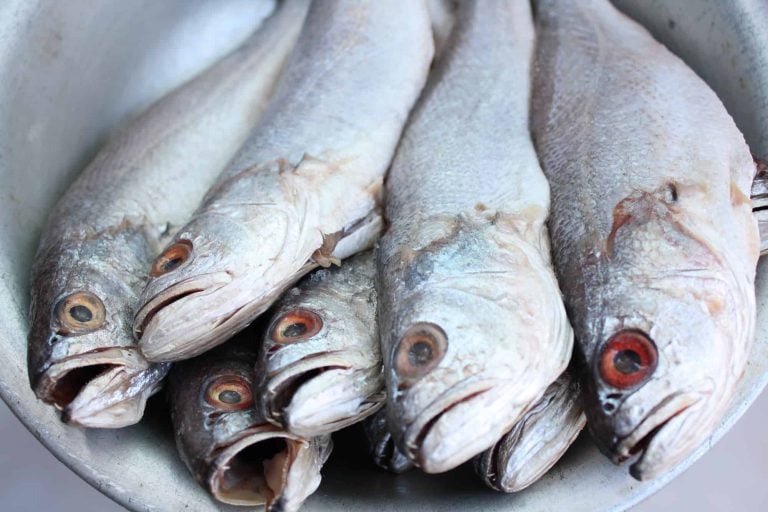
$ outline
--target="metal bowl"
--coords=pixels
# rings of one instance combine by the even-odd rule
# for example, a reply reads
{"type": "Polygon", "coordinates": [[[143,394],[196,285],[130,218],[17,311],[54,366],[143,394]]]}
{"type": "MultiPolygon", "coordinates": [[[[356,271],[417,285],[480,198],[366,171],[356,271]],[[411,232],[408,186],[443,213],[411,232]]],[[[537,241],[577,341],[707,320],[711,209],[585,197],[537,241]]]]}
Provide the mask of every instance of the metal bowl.
{"type": "MultiPolygon", "coordinates": [[[[35,399],[27,383],[25,349],[28,271],[40,230],[50,207],[93,154],[109,130],[147,105],[151,100],[187,78],[242,41],[270,7],[269,1],[235,0],[69,0],[4,0],[0,5],[0,325],[0,394],[17,416],[41,442],[82,478],[129,509],[166,511],[230,509],[215,504],[190,477],[176,455],[162,400],[154,399],[143,424],[118,431],[86,431],[62,425],[54,411],[35,399]]],[[[408,474],[396,477],[377,470],[366,460],[360,439],[350,432],[337,441],[337,451],[325,470],[320,491],[307,502],[306,510],[560,510],[585,511],[625,509],[655,491],[692,463],[731,427],[763,388],[768,377],[768,268],[762,264],[758,274],[758,336],[748,368],[729,413],[711,439],[674,472],[654,481],[638,483],[599,454],[587,438],[582,438],[556,467],[537,484],[518,495],[504,495],[485,489],[466,466],[445,475],[408,474]]],[[[617,5],[651,29],[654,34],[688,62],[720,94],[758,156],[768,157],[768,30],[762,22],[768,18],[768,4],[763,0],[718,1],[712,0],[616,0],[617,5]]]]}

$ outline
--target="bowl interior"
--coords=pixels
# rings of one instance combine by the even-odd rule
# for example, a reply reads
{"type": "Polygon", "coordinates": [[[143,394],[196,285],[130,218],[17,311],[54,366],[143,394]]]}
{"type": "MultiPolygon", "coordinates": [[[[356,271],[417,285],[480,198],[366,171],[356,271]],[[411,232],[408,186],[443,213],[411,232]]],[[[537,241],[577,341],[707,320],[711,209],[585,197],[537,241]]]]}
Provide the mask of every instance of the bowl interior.
{"type": "MultiPolygon", "coordinates": [[[[28,385],[26,369],[26,312],[28,305],[27,277],[41,227],[50,208],[113,128],[141,110],[153,99],[194,74],[243,40],[270,8],[271,1],[234,0],[94,1],[5,0],[0,8],[0,240],[0,375],[0,394],[30,431],[67,465],[100,490],[132,510],[226,510],[233,508],[215,504],[194,482],[176,455],[164,402],[159,398],[152,399],[146,418],[140,425],[117,431],[86,431],[62,425],[54,411],[36,400],[28,385]]],[[[503,495],[484,488],[467,465],[445,475],[408,474],[394,477],[375,468],[366,458],[363,441],[353,430],[337,436],[335,452],[324,471],[321,489],[307,502],[307,510],[561,510],[584,511],[624,509],[665,484],[707,450],[737,420],[765,385],[768,366],[768,276],[764,264],[758,271],[758,336],[747,372],[732,407],[715,435],[676,471],[652,482],[638,483],[602,457],[584,435],[557,466],[536,485],[514,496],[503,495]]],[[[756,21],[768,18],[768,5],[758,0],[735,2],[696,0],[617,0],[617,4],[643,23],[699,72],[721,95],[758,156],[768,157],[768,31],[756,21]]]]}

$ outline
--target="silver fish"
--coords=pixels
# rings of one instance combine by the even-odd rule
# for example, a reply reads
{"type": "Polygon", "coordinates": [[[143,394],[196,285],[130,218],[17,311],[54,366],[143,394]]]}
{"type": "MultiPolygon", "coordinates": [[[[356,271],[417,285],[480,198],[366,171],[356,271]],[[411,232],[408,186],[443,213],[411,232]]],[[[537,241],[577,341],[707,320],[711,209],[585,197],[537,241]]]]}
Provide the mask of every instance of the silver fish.
{"type": "Polygon", "coordinates": [[[493,445],[544,392],[565,369],[572,351],[572,334],[549,259],[548,237],[545,225],[549,202],[548,186],[537,161],[528,130],[529,71],[534,37],[529,2],[498,1],[462,2],[456,15],[456,24],[403,137],[388,178],[386,214],[390,226],[381,241],[378,255],[379,309],[390,427],[400,449],[426,472],[446,472],[493,445]]]}
{"type": "Polygon", "coordinates": [[[509,493],[518,492],[533,484],[557,462],[575,440],[586,424],[586,419],[581,402],[579,381],[572,379],[570,372],[566,372],[549,386],[541,399],[525,414],[521,420],[490,449],[486,451],[475,459],[475,471],[490,488],[509,493]]]}
{"type": "Polygon", "coordinates": [[[606,0],[542,0],[538,2],[538,36],[532,123],[537,149],[554,195],[550,224],[556,268],[587,374],[585,390],[588,427],[601,449],[617,463],[643,452],[629,470],[637,479],[647,479],[670,470],[706,440],[721,419],[745,367],[754,336],[755,302],[754,282],[759,240],[749,197],[755,166],[743,137],[715,94],[699,77],[640,26],[620,13],[606,0]]]}
{"type": "Polygon", "coordinates": [[[375,269],[372,252],[366,252],[346,260],[340,268],[317,270],[284,295],[274,309],[269,328],[265,334],[255,372],[261,379],[259,390],[264,415],[270,421],[297,435],[309,437],[330,433],[360,421],[380,408],[384,401],[384,382],[376,316],[376,293],[373,285],[375,269]]]}
{"type": "Polygon", "coordinates": [[[221,343],[266,310],[291,284],[318,265],[324,266],[370,247],[381,229],[379,205],[382,180],[409,112],[426,78],[433,50],[428,14],[422,0],[360,1],[326,0],[313,2],[305,26],[270,107],[246,143],[210,191],[190,223],[178,232],[172,245],[158,258],[158,267],[168,260],[178,263],[156,274],[142,294],[142,305],[134,328],[144,355],[153,362],[189,358],[221,343]]]}
{"type": "Polygon", "coordinates": [[[31,385],[40,399],[64,409],[64,421],[91,427],[119,427],[135,423],[141,418],[147,398],[158,389],[169,365],[152,365],[138,352],[132,331],[133,318],[147,269],[168,239],[170,226],[180,226],[191,214],[215,178],[242,143],[261,112],[300,29],[308,0],[288,0],[242,47],[161,100],[110,140],[67,192],[53,212],[41,240],[32,273],[28,366],[31,385]]]}
{"type": "Polygon", "coordinates": [[[256,388],[252,370],[256,355],[254,340],[261,334],[253,331],[243,332],[239,338],[198,358],[180,363],[171,370],[168,381],[168,395],[178,451],[193,476],[220,502],[236,505],[265,505],[266,510],[286,512],[297,510],[308,496],[318,488],[321,479],[320,470],[330,454],[332,447],[330,436],[322,436],[307,440],[284,431],[267,422],[254,404],[256,388]]]}
{"type": "Polygon", "coordinates": [[[368,446],[370,455],[376,465],[384,469],[393,473],[400,474],[408,471],[414,467],[413,463],[398,448],[395,443],[388,426],[386,409],[380,409],[379,411],[365,419],[362,424],[368,446]]]}

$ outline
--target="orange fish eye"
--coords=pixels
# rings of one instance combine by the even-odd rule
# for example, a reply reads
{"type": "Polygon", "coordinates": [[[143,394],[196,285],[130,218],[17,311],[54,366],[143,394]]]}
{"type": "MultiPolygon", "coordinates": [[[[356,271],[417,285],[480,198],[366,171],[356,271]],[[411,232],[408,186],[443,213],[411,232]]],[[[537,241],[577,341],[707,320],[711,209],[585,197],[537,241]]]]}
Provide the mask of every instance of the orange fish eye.
{"type": "Polygon", "coordinates": [[[248,408],[254,405],[252,390],[249,382],[238,376],[224,376],[216,379],[209,384],[206,390],[205,397],[206,402],[218,410],[224,412],[236,411],[248,408]]]}
{"type": "Polygon", "coordinates": [[[316,335],[323,328],[323,322],[321,317],[316,313],[312,311],[304,309],[295,309],[283,314],[276,320],[271,329],[271,339],[277,343],[282,344],[292,343],[306,340],[316,335]]]}
{"type": "Polygon", "coordinates": [[[175,270],[188,261],[192,254],[193,247],[191,242],[187,240],[179,240],[164,250],[155,260],[152,266],[150,273],[151,277],[157,277],[175,270]]]}
{"type": "Polygon", "coordinates": [[[394,358],[394,369],[400,377],[409,379],[420,378],[434,369],[442,359],[447,349],[447,337],[439,327],[430,323],[419,323],[409,328],[401,339],[395,351],[394,358]]]}
{"type": "Polygon", "coordinates": [[[627,389],[643,383],[652,375],[656,368],[658,355],[655,343],[642,332],[634,330],[626,330],[612,336],[601,351],[598,368],[600,376],[604,382],[613,387],[620,389],[627,389]]]}
{"type": "Polygon", "coordinates": [[[105,306],[102,301],[95,295],[89,292],[75,292],[67,296],[60,300],[55,307],[55,317],[59,332],[64,335],[73,334],[83,334],[94,331],[102,327],[105,322],[106,316],[105,306]]]}

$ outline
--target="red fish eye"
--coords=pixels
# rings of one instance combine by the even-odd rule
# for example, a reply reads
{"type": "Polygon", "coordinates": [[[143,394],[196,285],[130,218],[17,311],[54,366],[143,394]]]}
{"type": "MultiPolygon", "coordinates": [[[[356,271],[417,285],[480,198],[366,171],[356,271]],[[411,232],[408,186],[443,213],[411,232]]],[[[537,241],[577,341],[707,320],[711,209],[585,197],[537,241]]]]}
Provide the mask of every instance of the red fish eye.
{"type": "Polygon", "coordinates": [[[180,240],[170,246],[157,257],[152,266],[150,273],[151,277],[157,277],[175,270],[187,261],[190,257],[192,253],[192,243],[187,240],[180,240]]]}
{"type": "Polygon", "coordinates": [[[600,376],[604,382],[613,387],[620,389],[627,389],[638,385],[646,381],[656,369],[658,356],[656,347],[653,341],[640,331],[629,330],[617,333],[606,343],[601,352],[599,363],[599,370],[600,376]]]}
{"type": "Polygon", "coordinates": [[[215,380],[208,385],[205,396],[206,401],[212,406],[221,411],[226,412],[245,409],[252,406],[254,402],[250,384],[242,378],[237,376],[224,376],[215,380]]]}
{"type": "Polygon", "coordinates": [[[278,318],[271,329],[271,337],[276,343],[285,344],[302,341],[306,340],[316,335],[323,327],[323,322],[321,318],[317,313],[303,309],[296,309],[285,313],[278,318]]]}
{"type": "Polygon", "coordinates": [[[396,349],[394,357],[394,369],[400,377],[411,379],[422,377],[434,369],[442,359],[447,349],[447,338],[443,331],[438,326],[427,323],[419,323],[410,328],[401,339],[396,349]]]}

